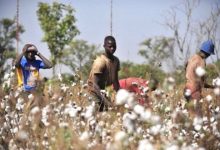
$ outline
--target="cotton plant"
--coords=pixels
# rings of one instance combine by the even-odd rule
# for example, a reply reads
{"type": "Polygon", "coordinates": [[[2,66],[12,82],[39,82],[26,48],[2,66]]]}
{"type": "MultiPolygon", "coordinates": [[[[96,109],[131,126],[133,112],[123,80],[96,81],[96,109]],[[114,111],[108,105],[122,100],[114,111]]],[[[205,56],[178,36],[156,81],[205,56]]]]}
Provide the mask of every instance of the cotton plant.
{"type": "Polygon", "coordinates": [[[25,105],[24,99],[19,97],[17,100],[16,106],[16,110],[21,111],[24,109],[24,103],[25,105]]]}
{"type": "Polygon", "coordinates": [[[64,114],[68,115],[72,118],[76,117],[78,115],[79,109],[77,109],[77,105],[73,105],[69,103],[68,105],[67,103],[64,109],[64,114]]]}
{"type": "Polygon", "coordinates": [[[50,124],[50,122],[48,120],[48,116],[49,118],[48,113],[52,112],[51,111],[51,110],[48,104],[47,106],[45,106],[42,110],[42,116],[41,120],[42,122],[45,126],[49,126],[50,124]]]}
{"type": "Polygon", "coordinates": [[[132,93],[124,89],[120,89],[116,94],[116,98],[115,103],[117,106],[122,106],[123,104],[125,108],[128,109],[133,109],[133,107],[137,104],[136,100],[135,102],[134,93],[132,93]]]}
{"type": "Polygon", "coordinates": [[[66,84],[62,84],[60,85],[61,87],[61,91],[65,93],[69,90],[69,86],[66,85],[66,84]]]}
{"type": "MultiPolygon", "coordinates": [[[[66,130],[72,136],[69,137],[73,147],[77,144],[84,143],[82,147],[86,149],[93,149],[100,145],[105,149],[127,149],[131,148],[138,149],[155,149],[159,148],[172,150],[179,149],[203,149],[200,142],[210,134],[216,139],[220,137],[218,126],[219,123],[220,109],[215,103],[216,95],[209,94],[202,100],[208,104],[210,112],[208,118],[205,113],[202,118],[197,116],[189,119],[189,113],[186,107],[186,101],[182,99],[176,99],[176,103],[171,103],[177,91],[173,91],[172,95],[165,93],[163,89],[153,92],[153,101],[151,109],[146,108],[139,104],[133,99],[134,95],[121,89],[116,95],[115,107],[126,106],[124,109],[118,109],[118,113],[113,110],[105,112],[97,112],[94,102],[84,92],[84,82],[79,78],[73,87],[60,82],[59,92],[54,92],[51,85],[51,95],[49,100],[43,108],[37,106],[30,108],[30,111],[24,111],[24,103],[19,94],[15,94],[16,90],[3,97],[1,103],[1,112],[5,113],[5,120],[1,122],[0,133],[4,139],[7,139],[6,133],[10,132],[9,136],[11,136],[10,148],[16,145],[16,139],[10,135],[17,135],[18,139],[27,143],[30,149],[36,149],[40,147],[47,149],[58,148],[57,143],[61,144],[66,140],[57,134],[58,129],[66,134],[66,130]],[[37,118],[42,122],[43,127],[38,127],[34,130],[33,125],[37,118]],[[77,101],[79,96],[90,103],[84,103],[77,101]],[[14,107],[9,102],[16,97],[16,103],[14,107]],[[32,134],[43,137],[37,140],[32,134]],[[27,115],[30,120],[24,120],[27,115]],[[27,137],[32,142],[26,141],[27,137]],[[76,94],[81,91],[81,94],[76,94]],[[68,89],[64,89],[68,86],[68,89]],[[161,112],[157,110],[163,110],[161,112]]],[[[34,95],[28,97],[28,101],[33,100],[37,97],[34,95]]],[[[219,143],[215,140],[213,144],[217,147],[219,143]]]]}
{"type": "Polygon", "coordinates": [[[135,132],[136,127],[136,123],[137,115],[136,114],[132,112],[127,112],[129,113],[125,113],[123,116],[123,120],[122,118],[123,122],[123,125],[126,129],[128,133],[132,133],[135,132]]]}
{"type": "Polygon", "coordinates": [[[111,142],[107,143],[106,148],[107,150],[116,149],[125,149],[129,144],[129,136],[126,132],[119,130],[118,132],[117,130],[113,136],[113,140],[111,142]]]}
{"type": "Polygon", "coordinates": [[[153,144],[148,140],[146,139],[141,140],[139,141],[137,150],[154,150],[155,148],[153,144]]]}

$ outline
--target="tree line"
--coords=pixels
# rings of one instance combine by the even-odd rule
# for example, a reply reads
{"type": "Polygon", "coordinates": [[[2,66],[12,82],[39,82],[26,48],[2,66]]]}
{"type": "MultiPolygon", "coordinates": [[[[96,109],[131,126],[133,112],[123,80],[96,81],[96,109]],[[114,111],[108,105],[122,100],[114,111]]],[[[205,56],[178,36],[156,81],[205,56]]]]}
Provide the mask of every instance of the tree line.
{"type": "MultiPolygon", "coordinates": [[[[170,37],[162,36],[151,37],[143,40],[137,53],[147,61],[142,64],[137,64],[127,61],[121,63],[121,70],[119,76],[121,78],[130,76],[134,76],[146,78],[150,78],[151,76],[155,76],[162,81],[167,74],[171,74],[177,77],[177,81],[181,82],[183,78],[180,76],[184,70],[184,64],[190,55],[198,50],[198,45],[204,40],[210,38],[214,40],[217,51],[220,45],[219,32],[220,11],[219,2],[214,5],[208,17],[198,21],[194,21],[193,18],[194,11],[199,5],[201,1],[195,0],[191,1],[189,0],[185,0],[182,5],[173,8],[168,11],[162,24],[173,34],[170,37]],[[184,20],[177,17],[179,13],[182,13],[184,20]],[[168,68],[168,73],[164,72],[164,68],[168,68]]],[[[42,40],[47,43],[51,56],[51,60],[54,66],[53,71],[54,76],[57,68],[57,64],[61,64],[65,65],[74,72],[76,67],[80,70],[85,80],[87,78],[90,69],[90,65],[97,54],[102,52],[103,49],[96,45],[90,44],[86,41],[77,39],[76,38],[80,33],[76,25],[76,19],[74,15],[75,11],[73,7],[62,3],[54,2],[51,4],[39,2],[38,7],[37,14],[40,26],[44,33],[42,40]]],[[[5,72],[6,73],[12,64],[8,63],[16,57],[16,50],[15,46],[16,36],[16,30],[21,34],[26,31],[22,25],[16,28],[16,19],[3,18],[5,19],[0,20],[0,76],[2,77],[5,72]]],[[[207,70],[211,72],[211,76],[219,75],[219,60],[220,52],[216,51],[214,67],[210,65],[207,70]]]]}

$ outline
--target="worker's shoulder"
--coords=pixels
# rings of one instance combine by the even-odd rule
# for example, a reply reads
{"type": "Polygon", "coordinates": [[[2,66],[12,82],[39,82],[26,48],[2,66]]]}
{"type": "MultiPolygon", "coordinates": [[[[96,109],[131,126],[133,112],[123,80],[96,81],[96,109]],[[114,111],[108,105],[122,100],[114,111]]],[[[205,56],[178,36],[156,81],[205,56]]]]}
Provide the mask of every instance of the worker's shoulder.
{"type": "Polygon", "coordinates": [[[203,60],[202,57],[197,54],[195,54],[189,58],[188,62],[193,61],[193,62],[196,61],[202,61],[203,60]]]}
{"type": "MultiPolygon", "coordinates": [[[[106,55],[102,54],[99,56],[98,55],[95,61],[106,62],[111,62],[112,60],[112,59],[109,59],[106,55]]],[[[113,59],[114,62],[119,63],[120,63],[119,58],[113,55],[113,59]]]]}

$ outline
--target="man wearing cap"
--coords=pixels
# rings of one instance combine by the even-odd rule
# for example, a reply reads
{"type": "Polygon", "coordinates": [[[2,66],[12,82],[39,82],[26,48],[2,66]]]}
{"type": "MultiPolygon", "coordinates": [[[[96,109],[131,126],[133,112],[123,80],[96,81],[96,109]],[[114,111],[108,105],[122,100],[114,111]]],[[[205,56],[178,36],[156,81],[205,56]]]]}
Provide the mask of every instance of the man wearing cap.
{"type": "Polygon", "coordinates": [[[15,61],[15,67],[21,70],[23,78],[23,90],[29,92],[34,91],[37,86],[37,82],[39,81],[39,69],[47,69],[52,68],[52,63],[47,59],[38,51],[36,46],[32,44],[26,44],[23,48],[22,52],[17,58],[15,61]],[[36,59],[36,56],[38,56],[41,60],[36,59]]]}
{"type": "Polygon", "coordinates": [[[191,57],[187,62],[185,70],[186,72],[185,78],[186,76],[186,82],[184,91],[184,95],[187,101],[195,99],[196,100],[200,100],[202,97],[201,92],[202,94],[202,88],[213,88],[215,87],[206,83],[205,84],[205,80],[204,73],[200,73],[200,72],[204,72],[203,69],[205,69],[206,64],[205,59],[209,57],[212,54],[214,54],[214,45],[212,41],[213,40],[208,40],[204,42],[203,42],[200,48],[200,51],[191,57]]]}
{"type": "Polygon", "coordinates": [[[119,59],[115,56],[113,55],[116,50],[116,41],[114,37],[112,36],[106,36],[104,40],[104,43],[105,53],[102,54],[95,59],[91,69],[88,81],[88,89],[93,98],[93,99],[98,107],[98,111],[108,110],[107,109],[108,105],[110,104],[106,98],[101,94],[101,90],[104,90],[106,86],[113,84],[114,90],[118,91],[120,87],[119,85],[118,78],[118,72],[120,69],[120,64],[119,59]]]}

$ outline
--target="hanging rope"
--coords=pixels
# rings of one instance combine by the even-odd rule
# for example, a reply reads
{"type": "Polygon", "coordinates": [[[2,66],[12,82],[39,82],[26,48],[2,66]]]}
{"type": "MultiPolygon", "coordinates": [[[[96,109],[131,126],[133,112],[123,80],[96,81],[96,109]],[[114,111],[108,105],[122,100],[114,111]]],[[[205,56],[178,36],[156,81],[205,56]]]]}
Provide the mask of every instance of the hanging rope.
{"type": "Polygon", "coordinates": [[[112,22],[113,18],[113,0],[109,1],[111,2],[110,9],[110,32],[111,36],[112,34],[113,30],[112,32],[113,24],[113,20],[112,22]]]}

